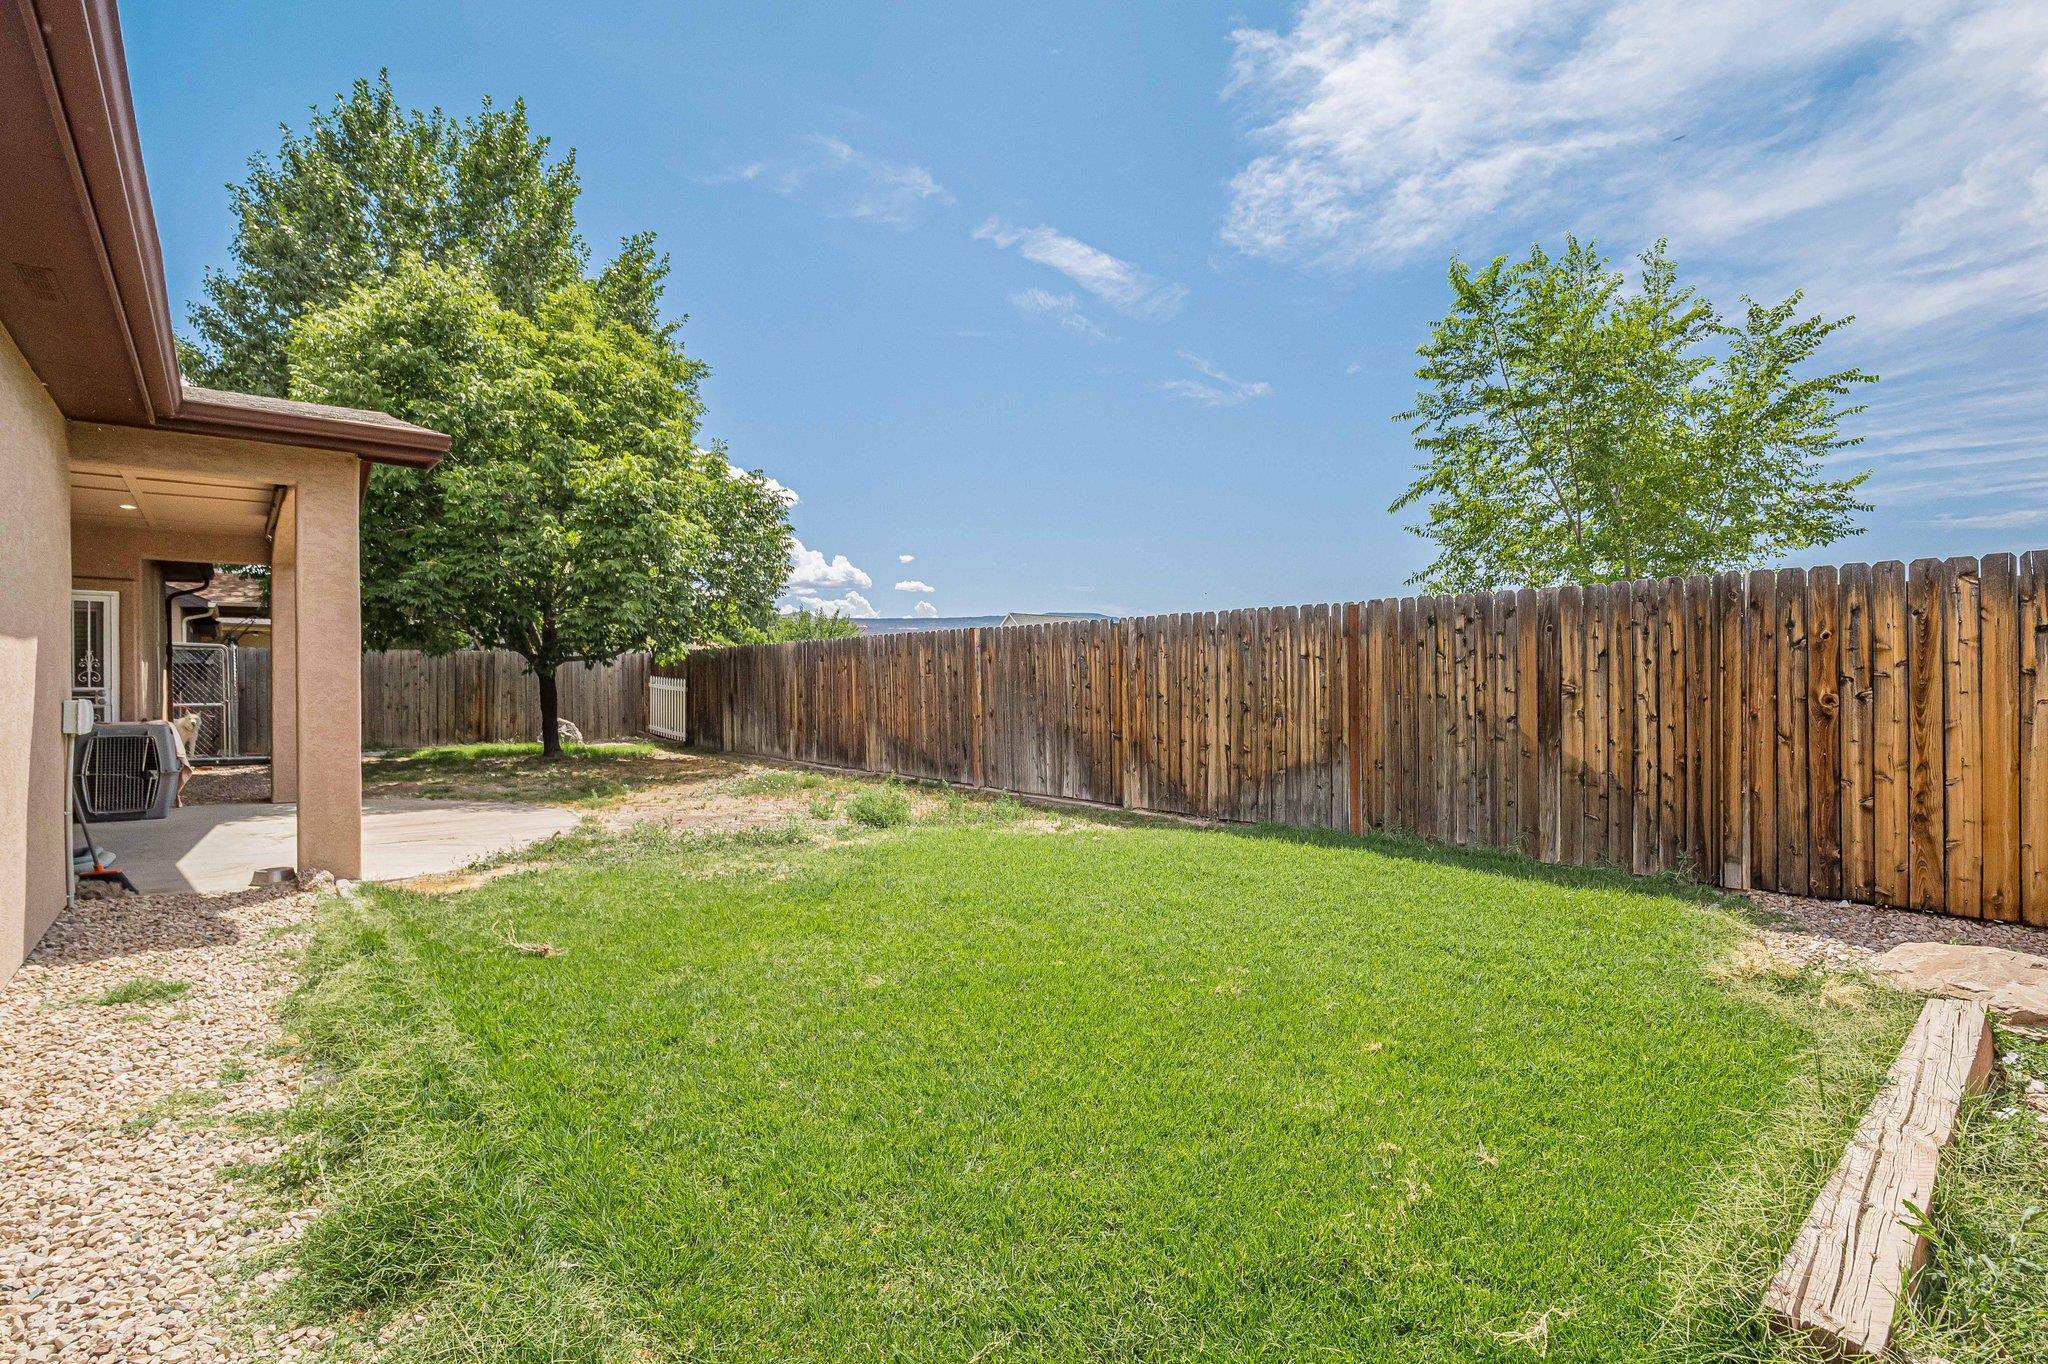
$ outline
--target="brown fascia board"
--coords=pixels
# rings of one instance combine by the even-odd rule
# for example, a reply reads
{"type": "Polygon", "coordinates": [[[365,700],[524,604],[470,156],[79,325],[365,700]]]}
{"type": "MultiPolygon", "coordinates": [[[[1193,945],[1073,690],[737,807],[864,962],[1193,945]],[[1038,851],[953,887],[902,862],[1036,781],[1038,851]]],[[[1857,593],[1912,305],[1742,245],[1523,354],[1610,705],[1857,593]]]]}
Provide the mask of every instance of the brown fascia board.
{"type": "Polygon", "coordinates": [[[165,429],[350,451],[371,462],[430,468],[450,448],[450,438],[442,433],[393,419],[382,414],[202,389],[185,386],[176,416],[156,423],[165,429]]]}
{"type": "Polygon", "coordinates": [[[159,243],[136,129],[116,8],[111,0],[0,0],[0,165],[16,177],[0,200],[0,317],[68,417],[355,452],[366,460],[422,467],[432,465],[450,444],[445,436],[382,416],[188,388],[179,373],[159,243]]]}

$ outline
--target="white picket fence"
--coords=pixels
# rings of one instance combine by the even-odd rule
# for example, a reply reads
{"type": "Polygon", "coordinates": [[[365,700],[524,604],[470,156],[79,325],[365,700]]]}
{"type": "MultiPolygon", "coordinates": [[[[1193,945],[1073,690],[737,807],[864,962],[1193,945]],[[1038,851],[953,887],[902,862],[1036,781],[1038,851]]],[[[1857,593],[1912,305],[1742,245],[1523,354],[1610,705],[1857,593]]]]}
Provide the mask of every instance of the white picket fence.
{"type": "Polygon", "coordinates": [[[680,678],[669,678],[656,675],[648,678],[648,729],[655,735],[681,742],[687,740],[686,723],[686,682],[680,678]]]}

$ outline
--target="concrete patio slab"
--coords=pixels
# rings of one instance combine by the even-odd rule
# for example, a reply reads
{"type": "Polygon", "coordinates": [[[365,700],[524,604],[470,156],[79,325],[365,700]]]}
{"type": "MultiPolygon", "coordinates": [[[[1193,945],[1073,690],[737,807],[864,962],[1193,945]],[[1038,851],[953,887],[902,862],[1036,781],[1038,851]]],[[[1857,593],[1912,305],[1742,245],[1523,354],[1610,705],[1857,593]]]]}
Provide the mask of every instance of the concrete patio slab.
{"type": "MultiPolygon", "coordinates": [[[[223,892],[248,888],[256,871],[293,864],[296,832],[296,806],[286,804],[217,804],[180,807],[163,820],[96,824],[93,835],[103,850],[111,850],[138,889],[145,892],[223,892]]],[[[520,848],[573,827],[581,816],[570,808],[517,803],[373,797],[364,801],[363,854],[365,880],[393,880],[453,870],[492,854],[520,848]]]]}

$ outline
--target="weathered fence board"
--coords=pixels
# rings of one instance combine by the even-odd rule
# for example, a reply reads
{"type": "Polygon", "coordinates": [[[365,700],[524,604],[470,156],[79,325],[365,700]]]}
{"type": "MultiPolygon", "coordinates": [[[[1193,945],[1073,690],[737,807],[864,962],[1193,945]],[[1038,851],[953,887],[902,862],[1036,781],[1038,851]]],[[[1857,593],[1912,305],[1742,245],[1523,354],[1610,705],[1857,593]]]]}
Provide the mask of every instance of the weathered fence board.
{"type": "Polygon", "coordinates": [[[1519,850],[1550,861],[1681,872],[1721,884],[2048,924],[2048,554],[1718,574],[1711,577],[699,650],[683,666],[689,732],[696,742],[734,751],[1204,818],[1406,833],[1457,844],[1519,850]]]}
{"type": "MultiPolygon", "coordinates": [[[[537,683],[518,656],[507,651],[464,651],[436,657],[410,651],[366,652],[362,662],[363,744],[369,749],[405,749],[448,743],[536,741],[540,724],[537,683]]],[[[636,736],[648,730],[649,654],[633,652],[596,667],[565,664],[557,672],[561,715],[592,741],[636,736]]]]}

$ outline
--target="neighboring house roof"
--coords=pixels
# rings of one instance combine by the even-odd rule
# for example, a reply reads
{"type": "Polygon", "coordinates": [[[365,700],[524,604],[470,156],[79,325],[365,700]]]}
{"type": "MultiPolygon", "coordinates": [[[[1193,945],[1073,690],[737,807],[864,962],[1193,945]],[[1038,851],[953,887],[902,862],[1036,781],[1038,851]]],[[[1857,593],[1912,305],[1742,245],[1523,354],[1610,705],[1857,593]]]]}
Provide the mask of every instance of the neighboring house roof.
{"type": "Polygon", "coordinates": [[[0,0],[0,184],[0,241],[8,246],[0,265],[0,320],[67,418],[329,448],[379,462],[430,466],[448,447],[448,437],[380,414],[188,387],[179,373],[161,256],[131,103],[119,23],[113,0],[0,0]]]}
{"type": "Polygon", "coordinates": [[[1014,612],[1002,615],[947,617],[863,618],[853,622],[863,634],[882,634],[1053,623],[1081,620],[1104,620],[1113,618],[1100,613],[1025,613],[1014,612]]]}
{"type": "Polygon", "coordinates": [[[194,595],[218,608],[236,611],[261,610],[266,606],[266,594],[263,580],[253,575],[226,570],[216,570],[206,586],[194,595]]]}

